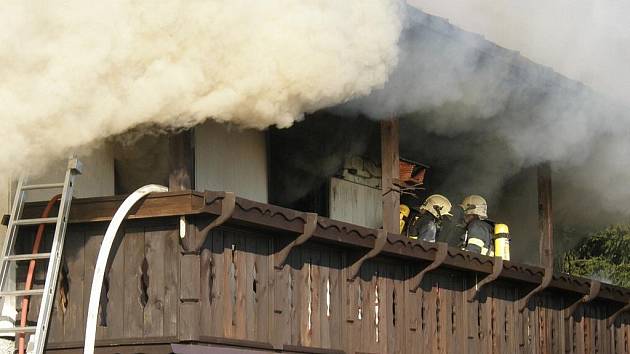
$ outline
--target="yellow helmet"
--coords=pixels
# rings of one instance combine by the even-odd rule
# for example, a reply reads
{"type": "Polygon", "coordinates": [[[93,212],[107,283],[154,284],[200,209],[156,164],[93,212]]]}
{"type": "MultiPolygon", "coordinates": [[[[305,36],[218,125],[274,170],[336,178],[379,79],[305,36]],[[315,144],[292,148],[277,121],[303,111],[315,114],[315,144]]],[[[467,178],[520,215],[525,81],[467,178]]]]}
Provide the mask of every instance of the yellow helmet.
{"type": "Polygon", "coordinates": [[[461,204],[465,215],[476,215],[482,220],[487,219],[487,204],[486,200],[482,197],[478,195],[471,195],[464,198],[461,204]]]}
{"type": "Polygon", "coordinates": [[[400,214],[401,220],[404,216],[405,217],[409,216],[410,212],[410,208],[406,205],[404,204],[400,204],[400,214]]]}
{"type": "Polygon", "coordinates": [[[425,210],[430,213],[437,218],[444,216],[452,216],[452,214],[450,213],[452,206],[450,202],[447,198],[442,195],[438,194],[434,194],[426,198],[426,199],[419,209],[421,210],[425,210]]]}

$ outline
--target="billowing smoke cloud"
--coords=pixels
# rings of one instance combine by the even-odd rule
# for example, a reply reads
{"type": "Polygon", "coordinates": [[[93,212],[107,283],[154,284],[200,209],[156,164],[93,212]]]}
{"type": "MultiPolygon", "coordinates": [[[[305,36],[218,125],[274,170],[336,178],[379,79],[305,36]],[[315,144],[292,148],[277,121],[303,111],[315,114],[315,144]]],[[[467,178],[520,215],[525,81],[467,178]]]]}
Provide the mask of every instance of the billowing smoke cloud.
{"type": "Polygon", "coordinates": [[[512,0],[501,1],[489,0],[407,0],[412,4],[431,14],[446,18],[452,23],[466,30],[484,35],[489,40],[502,46],[516,50],[534,61],[551,67],[566,76],[584,83],[605,94],[623,100],[627,100],[630,87],[630,48],[627,44],[630,39],[630,32],[626,24],[630,8],[630,2],[614,0],[583,0],[579,1],[567,0],[530,0],[526,1],[512,0]]]}
{"type": "Polygon", "coordinates": [[[400,42],[401,51],[400,62],[385,87],[338,109],[347,114],[361,113],[379,118],[395,115],[401,117],[401,134],[403,153],[410,157],[440,165],[451,172],[433,187],[456,196],[476,192],[492,198],[498,197],[504,182],[524,168],[549,160],[554,164],[557,185],[572,184],[576,188],[559,190],[573,200],[573,209],[587,215],[598,208],[618,211],[621,205],[630,216],[630,191],[622,181],[630,181],[630,163],[626,157],[630,147],[630,141],[625,138],[630,130],[628,111],[624,105],[602,96],[582,84],[570,80],[511,51],[498,47],[479,36],[458,29],[444,20],[417,11],[410,14],[400,42]]]}
{"type": "Polygon", "coordinates": [[[622,183],[630,179],[629,142],[623,137],[630,131],[625,107],[518,55],[416,10],[409,13],[397,0],[235,1],[184,2],[166,1],[149,5],[128,1],[93,4],[75,0],[57,4],[34,4],[11,0],[0,3],[0,19],[4,25],[0,37],[0,105],[0,138],[4,142],[0,155],[1,173],[28,165],[38,165],[77,146],[85,146],[144,124],[175,128],[191,126],[209,118],[253,128],[288,127],[305,113],[355,100],[335,111],[353,115],[361,113],[374,118],[401,116],[403,148],[413,157],[428,153],[441,164],[455,166],[453,174],[444,178],[438,188],[460,194],[476,191],[491,197],[496,196],[504,182],[523,168],[550,160],[573,198],[580,189],[589,205],[617,210],[630,204],[630,191],[622,183]]]}
{"type": "Polygon", "coordinates": [[[0,23],[4,24],[0,36],[0,140],[4,143],[0,153],[0,165],[5,173],[27,165],[36,166],[77,146],[85,146],[101,139],[147,123],[168,127],[191,126],[209,118],[236,123],[246,127],[265,128],[272,125],[285,128],[309,112],[367,94],[374,88],[383,85],[397,62],[402,7],[398,0],[236,1],[163,1],[148,3],[129,1],[95,3],[78,0],[50,3],[38,3],[10,0],[0,3],[0,23]]]}

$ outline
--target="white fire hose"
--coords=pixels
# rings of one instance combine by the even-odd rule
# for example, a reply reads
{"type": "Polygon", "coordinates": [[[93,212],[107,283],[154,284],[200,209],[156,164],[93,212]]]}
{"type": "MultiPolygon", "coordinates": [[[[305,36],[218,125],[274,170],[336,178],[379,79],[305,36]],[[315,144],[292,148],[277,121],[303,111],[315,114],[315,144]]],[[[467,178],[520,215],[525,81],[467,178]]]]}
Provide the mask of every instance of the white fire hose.
{"type": "Polygon", "coordinates": [[[116,212],[106,231],[98,256],[94,271],[87,317],[84,347],[84,354],[93,354],[94,350],[98,312],[100,299],[106,267],[112,246],[121,224],[133,206],[144,197],[151,193],[168,191],[167,187],[151,184],[142,187],[138,189],[128,197],[125,200],[116,212]]]}

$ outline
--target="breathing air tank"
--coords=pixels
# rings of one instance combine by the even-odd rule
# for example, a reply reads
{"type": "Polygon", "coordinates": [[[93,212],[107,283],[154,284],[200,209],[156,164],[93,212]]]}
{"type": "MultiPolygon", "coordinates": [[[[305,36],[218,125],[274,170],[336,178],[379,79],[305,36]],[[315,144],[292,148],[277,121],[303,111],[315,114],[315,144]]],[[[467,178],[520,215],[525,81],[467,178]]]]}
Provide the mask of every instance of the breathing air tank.
{"type": "Polygon", "coordinates": [[[506,224],[496,224],[494,228],[494,257],[500,257],[504,260],[510,260],[510,246],[509,229],[506,224]]]}

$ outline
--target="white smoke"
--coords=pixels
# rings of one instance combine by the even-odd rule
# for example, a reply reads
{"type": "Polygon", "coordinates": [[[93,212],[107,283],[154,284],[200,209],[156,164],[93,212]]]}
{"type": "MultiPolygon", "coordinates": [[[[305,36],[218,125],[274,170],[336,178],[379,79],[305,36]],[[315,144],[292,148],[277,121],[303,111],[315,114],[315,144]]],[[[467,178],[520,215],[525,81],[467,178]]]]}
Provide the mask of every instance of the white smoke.
{"type": "MultiPolygon", "coordinates": [[[[29,165],[40,166],[78,146],[91,146],[103,139],[141,125],[156,125],[166,128],[190,127],[208,118],[261,129],[273,125],[288,127],[305,113],[354,100],[342,110],[359,111],[375,118],[396,115],[406,120],[403,138],[415,132],[459,139],[460,147],[429,151],[437,157],[449,153],[462,161],[459,167],[468,185],[483,184],[494,194],[504,180],[523,168],[549,160],[575,184],[597,196],[599,204],[609,207],[616,202],[629,206],[630,194],[621,181],[630,180],[630,167],[626,157],[630,144],[623,137],[630,131],[626,111],[584,87],[508,51],[497,50],[493,44],[449,25],[444,21],[419,13],[408,16],[399,0],[236,1],[164,1],[149,4],[127,1],[92,3],[77,0],[43,3],[8,0],[0,3],[0,44],[0,139],[4,142],[0,154],[0,176],[29,165]],[[473,172],[486,161],[498,161],[487,174],[473,172]],[[596,179],[592,174],[589,164],[598,166],[596,179]]],[[[454,175],[447,184],[462,185],[462,179],[454,175]]]]}
{"type": "Polygon", "coordinates": [[[0,164],[5,175],[26,165],[42,166],[47,159],[61,156],[74,147],[87,145],[145,123],[169,127],[189,127],[210,118],[223,122],[233,122],[246,127],[265,128],[269,126],[288,127],[303,114],[367,94],[375,87],[383,86],[397,62],[397,43],[401,28],[401,4],[396,0],[307,1],[291,0],[269,1],[167,1],[151,2],[119,1],[91,2],[80,0],[57,2],[39,2],[8,0],[0,2],[0,44],[0,140],[4,143],[0,153],[0,164]]]}
{"type": "Polygon", "coordinates": [[[551,67],[564,75],[584,83],[609,96],[628,101],[627,93],[630,89],[630,47],[627,43],[630,39],[630,28],[627,24],[627,19],[630,12],[630,2],[614,0],[530,0],[526,1],[514,0],[499,1],[489,0],[408,0],[409,3],[428,13],[445,18],[460,28],[483,35],[491,41],[507,48],[520,51],[523,55],[537,62],[551,67]]]}

